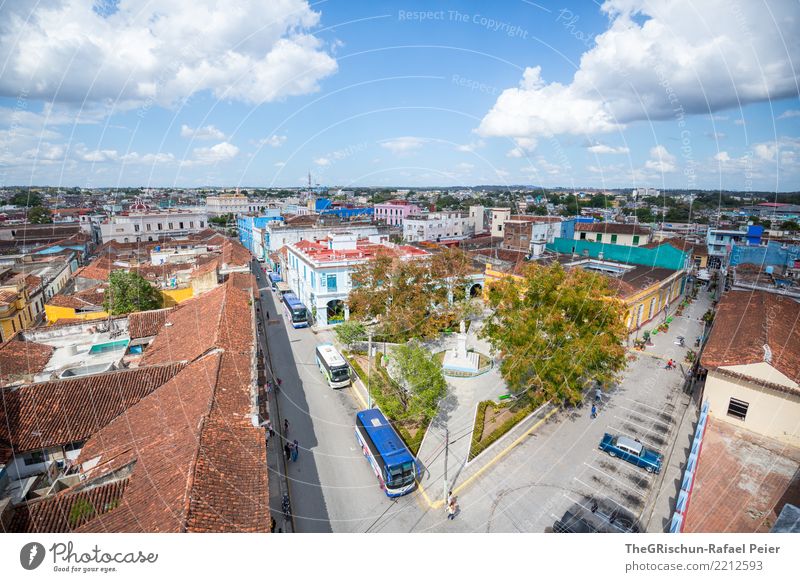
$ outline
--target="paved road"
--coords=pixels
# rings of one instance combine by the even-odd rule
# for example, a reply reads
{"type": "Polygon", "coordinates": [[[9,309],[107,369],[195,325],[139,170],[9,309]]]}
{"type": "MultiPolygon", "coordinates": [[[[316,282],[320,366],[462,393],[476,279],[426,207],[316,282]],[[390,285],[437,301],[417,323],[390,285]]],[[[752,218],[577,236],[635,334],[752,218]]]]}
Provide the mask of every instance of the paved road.
{"type": "MultiPolygon", "coordinates": [[[[268,312],[273,323],[266,326],[273,368],[283,384],[278,398],[282,417],[290,420],[289,440],[298,439],[301,449],[298,461],[287,466],[297,532],[401,532],[424,531],[545,532],[573,503],[584,503],[588,496],[602,497],[639,517],[645,510],[658,478],[596,449],[604,431],[630,435],[663,452],[673,438],[681,416],[683,375],[677,370],[665,371],[661,357],[673,357],[685,352],[662,335],[657,353],[640,354],[630,365],[621,384],[604,395],[599,418],[590,419],[588,407],[558,413],[502,459],[479,474],[459,496],[462,512],[455,521],[448,521],[442,509],[431,509],[421,491],[392,501],[378,487],[375,477],[355,441],[353,430],[354,414],[364,407],[351,389],[332,390],[325,382],[314,361],[315,344],[331,339],[327,334],[292,328],[275,304],[276,298],[267,287],[262,290],[262,309],[268,312]]],[[[685,318],[676,320],[670,334],[694,338],[698,322],[685,318]]]]}
{"type": "MultiPolygon", "coordinates": [[[[283,381],[278,397],[282,419],[289,419],[288,440],[299,440],[300,452],[297,461],[288,463],[289,486],[297,532],[362,532],[385,528],[400,514],[403,522],[413,521],[421,510],[415,494],[394,501],[387,498],[378,485],[375,476],[356,443],[354,433],[355,413],[362,408],[350,389],[332,390],[321,375],[314,359],[316,344],[329,338],[315,335],[310,329],[294,329],[288,323],[281,309],[276,310],[277,297],[266,287],[261,288],[261,310],[270,315],[270,323],[266,326],[273,372],[283,381]]],[[[406,525],[397,527],[403,532],[406,525]]],[[[267,284],[262,276],[261,285],[267,284]]]]}

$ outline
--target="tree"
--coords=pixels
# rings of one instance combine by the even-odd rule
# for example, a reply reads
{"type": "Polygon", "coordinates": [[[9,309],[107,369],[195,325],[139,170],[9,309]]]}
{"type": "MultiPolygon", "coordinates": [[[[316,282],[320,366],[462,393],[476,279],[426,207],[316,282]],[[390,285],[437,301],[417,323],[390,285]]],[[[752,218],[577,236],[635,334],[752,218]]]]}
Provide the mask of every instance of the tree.
{"type": "Polygon", "coordinates": [[[112,315],[125,314],[133,312],[150,310],[161,308],[163,301],[161,295],[158,290],[145,279],[136,273],[116,269],[109,274],[109,285],[104,303],[104,309],[112,315]]]}
{"type": "Polygon", "coordinates": [[[623,322],[625,307],[616,297],[604,275],[576,268],[566,271],[558,262],[548,266],[532,265],[527,268],[522,280],[506,279],[493,284],[488,290],[488,302],[493,311],[482,331],[482,336],[488,339],[502,357],[500,370],[512,392],[531,401],[553,399],[560,402],[575,403],[581,399],[583,386],[589,381],[610,382],[626,363],[622,342],[627,332],[623,322]]]}
{"type": "Polygon", "coordinates": [[[42,205],[42,200],[38,194],[27,192],[21,192],[14,195],[9,201],[10,204],[20,207],[30,208],[42,205]]]}
{"type": "Polygon", "coordinates": [[[537,205],[529,204],[527,207],[526,212],[532,214],[540,216],[544,216],[549,215],[546,206],[542,205],[537,205]]]}
{"type": "Polygon", "coordinates": [[[644,223],[650,223],[655,221],[655,219],[649,208],[639,208],[635,210],[635,214],[639,222],[644,223]]]}
{"type": "Polygon", "coordinates": [[[367,333],[364,325],[356,321],[347,321],[335,326],[334,331],[337,339],[349,349],[357,342],[362,341],[367,338],[367,333]]]}
{"type": "Polygon", "coordinates": [[[53,222],[50,210],[41,206],[34,206],[28,210],[27,219],[30,224],[49,224],[53,222]]]}
{"type": "Polygon", "coordinates": [[[426,349],[417,340],[412,340],[395,348],[392,353],[399,384],[402,389],[398,395],[401,404],[404,410],[403,415],[406,419],[422,423],[429,421],[435,416],[439,402],[446,395],[447,385],[442,370],[441,363],[426,349]]]}
{"type": "Polygon", "coordinates": [[[780,226],[781,230],[792,231],[796,231],[800,230],[800,225],[796,221],[792,220],[782,222],[780,226]]]}

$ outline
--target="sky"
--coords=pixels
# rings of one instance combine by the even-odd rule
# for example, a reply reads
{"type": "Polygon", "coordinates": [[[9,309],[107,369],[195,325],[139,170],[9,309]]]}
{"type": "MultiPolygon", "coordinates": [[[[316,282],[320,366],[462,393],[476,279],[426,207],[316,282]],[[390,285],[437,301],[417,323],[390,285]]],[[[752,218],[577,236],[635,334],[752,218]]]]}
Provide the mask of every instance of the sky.
{"type": "Polygon", "coordinates": [[[800,4],[795,0],[609,0],[601,2],[507,0],[498,2],[240,0],[234,3],[209,0],[40,0],[0,3],[0,185],[199,187],[297,187],[311,181],[328,187],[391,186],[517,185],[576,188],[715,189],[780,192],[800,190],[800,4]]]}

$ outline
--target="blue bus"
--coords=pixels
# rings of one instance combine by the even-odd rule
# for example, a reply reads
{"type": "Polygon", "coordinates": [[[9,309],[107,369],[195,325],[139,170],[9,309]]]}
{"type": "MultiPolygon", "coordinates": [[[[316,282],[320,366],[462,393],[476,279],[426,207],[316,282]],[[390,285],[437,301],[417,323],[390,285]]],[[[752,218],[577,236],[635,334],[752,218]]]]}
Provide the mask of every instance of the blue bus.
{"type": "Polygon", "coordinates": [[[414,458],[402,440],[379,409],[369,409],[356,413],[355,434],[364,454],[377,477],[381,487],[389,497],[398,497],[413,491],[416,486],[416,479],[418,475],[418,467],[414,458]]]}
{"type": "Polygon", "coordinates": [[[302,304],[294,293],[285,293],[282,298],[283,304],[291,321],[292,327],[297,328],[308,327],[308,316],[306,307],[302,304]]]}

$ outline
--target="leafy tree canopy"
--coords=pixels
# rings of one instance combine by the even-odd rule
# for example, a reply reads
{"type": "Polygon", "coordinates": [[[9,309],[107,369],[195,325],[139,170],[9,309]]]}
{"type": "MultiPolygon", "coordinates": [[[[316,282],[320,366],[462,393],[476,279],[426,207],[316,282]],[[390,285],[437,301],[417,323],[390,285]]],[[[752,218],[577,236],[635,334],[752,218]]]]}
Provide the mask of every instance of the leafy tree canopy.
{"type": "Polygon", "coordinates": [[[392,352],[392,357],[399,377],[398,382],[403,390],[399,395],[399,399],[404,409],[404,414],[406,418],[422,422],[427,421],[435,416],[439,402],[446,395],[447,385],[442,370],[441,363],[415,339],[395,348],[392,352]]]}
{"type": "Polygon", "coordinates": [[[578,268],[567,271],[557,262],[550,266],[530,265],[522,280],[506,279],[490,286],[487,301],[494,312],[481,332],[502,355],[500,370],[511,391],[525,398],[541,398],[573,403],[580,400],[583,387],[590,379],[608,383],[625,367],[625,351],[622,344],[627,331],[623,323],[624,305],[617,299],[604,276],[578,268]]]}
{"type": "Polygon", "coordinates": [[[30,224],[48,224],[53,222],[50,210],[42,206],[34,206],[27,211],[27,219],[30,224]]]}
{"type": "Polygon", "coordinates": [[[163,300],[158,290],[145,279],[136,273],[119,270],[114,270],[109,277],[109,285],[104,303],[104,309],[112,315],[125,314],[138,311],[157,309],[162,306],[163,300]]]}
{"type": "Polygon", "coordinates": [[[364,325],[356,321],[350,320],[336,325],[334,329],[335,334],[340,342],[349,348],[350,347],[357,342],[367,339],[367,333],[364,325]]]}

